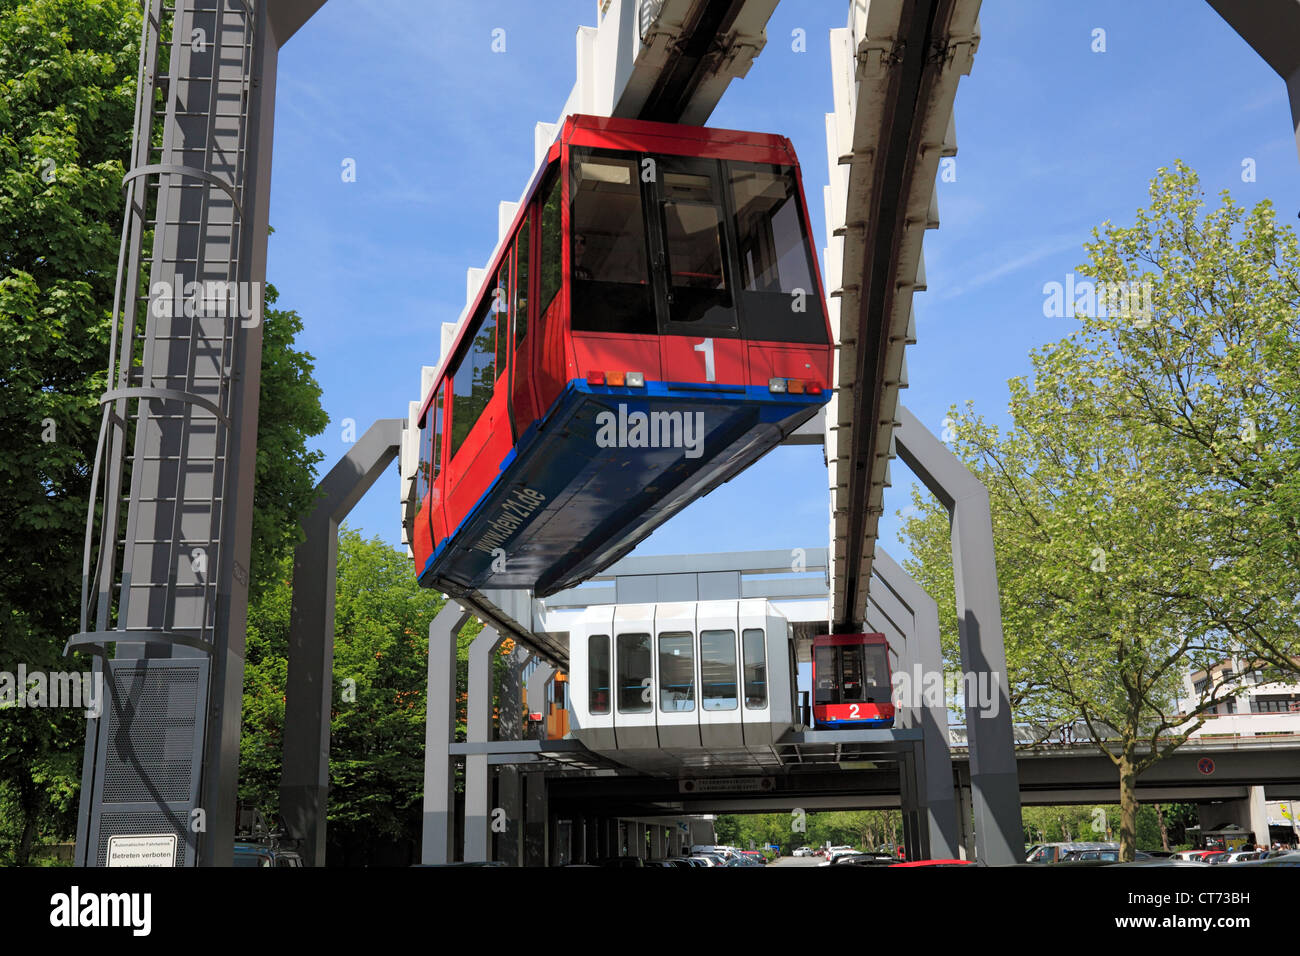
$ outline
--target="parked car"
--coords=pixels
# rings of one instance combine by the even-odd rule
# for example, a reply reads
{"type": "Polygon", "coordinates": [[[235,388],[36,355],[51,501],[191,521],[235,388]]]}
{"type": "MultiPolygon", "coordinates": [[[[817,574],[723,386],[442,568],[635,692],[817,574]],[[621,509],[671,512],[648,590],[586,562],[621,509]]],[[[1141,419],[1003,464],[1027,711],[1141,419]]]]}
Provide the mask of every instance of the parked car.
{"type": "Polygon", "coordinates": [[[792,853],[792,857],[809,857],[815,855],[811,847],[803,846],[794,849],[792,853]]]}
{"type": "Polygon", "coordinates": [[[237,868],[268,867],[283,867],[298,868],[304,866],[298,853],[269,845],[248,841],[236,841],[234,845],[234,853],[232,865],[237,868]]]}
{"type": "Polygon", "coordinates": [[[754,850],[742,851],[742,856],[755,862],[760,865],[767,865],[767,858],[762,852],[754,850]]]}
{"type": "Polygon", "coordinates": [[[644,861],[637,857],[633,856],[621,856],[619,857],[612,857],[598,858],[592,861],[596,866],[614,868],[641,868],[646,865],[644,861]]]}

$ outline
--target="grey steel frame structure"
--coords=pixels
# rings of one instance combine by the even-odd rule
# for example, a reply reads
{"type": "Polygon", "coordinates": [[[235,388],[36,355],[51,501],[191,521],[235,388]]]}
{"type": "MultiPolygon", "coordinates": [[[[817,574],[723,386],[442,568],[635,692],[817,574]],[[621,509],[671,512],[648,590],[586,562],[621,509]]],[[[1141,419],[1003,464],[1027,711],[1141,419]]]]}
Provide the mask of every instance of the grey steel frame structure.
{"type": "Polygon", "coordinates": [[[967,722],[970,756],[971,793],[977,860],[993,865],[1020,863],[1025,859],[1019,793],[989,498],[981,481],[907,409],[900,405],[893,437],[899,456],[950,513],[953,564],[961,664],[965,674],[984,675],[997,696],[996,707],[986,709],[967,701],[967,722]]]}
{"type": "Polygon", "coordinates": [[[295,551],[280,795],[281,814],[292,837],[301,842],[302,856],[314,866],[324,864],[326,839],[325,808],[329,785],[330,716],[334,690],[333,667],[338,530],[341,522],[399,452],[405,420],[385,419],[375,422],[317,486],[318,502],[303,523],[305,538],[295,551]]]}
{"type": "Polygon", "coordinates": [[[94,653],[96,671],[109,671],[107,716],[88,722],[77,845],[80,865],[105,865],[111,836],[175,835],[181,865],[229,865],[233,848],[259,387],[277,51],[325,0],[145,0],[136,111],[115,297],[108,374],[87,525],[80,631],[68,641],[68,650],[94,653]],[[192,734],[201,746],[176,748],[168,740],[192,734]],[[148,253],[148,295],[138,295],[148,253]],[[171,45],[163,40],[170,13],[171,45]]]}

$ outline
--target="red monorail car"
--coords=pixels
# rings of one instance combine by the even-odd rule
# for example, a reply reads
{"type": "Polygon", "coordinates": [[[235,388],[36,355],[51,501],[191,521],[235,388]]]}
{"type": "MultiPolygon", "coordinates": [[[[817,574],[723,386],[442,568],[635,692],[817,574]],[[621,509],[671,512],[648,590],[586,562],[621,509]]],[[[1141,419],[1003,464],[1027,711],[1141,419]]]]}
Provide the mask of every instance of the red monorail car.
{"type": "Polygon", "coordinates": [[[828,401],[832,370],[832,342],[797,161],[789,141],[781,136],[590,116],[570,116],[536,176],[420,412],[420,464],[408,531],[421,584],[457,593],[484,588],[533,588],[540,597],[577,584],[624,555],[661,523],[771,450],[828,401]]]}
{"type": "Polygon", "coordinates": [[[892,727],[895,713],[892,697],[891,672],[887,639],[884,634],[838,634],[813,637],[813,717],[815,726],[827,728],[892,727]]]}

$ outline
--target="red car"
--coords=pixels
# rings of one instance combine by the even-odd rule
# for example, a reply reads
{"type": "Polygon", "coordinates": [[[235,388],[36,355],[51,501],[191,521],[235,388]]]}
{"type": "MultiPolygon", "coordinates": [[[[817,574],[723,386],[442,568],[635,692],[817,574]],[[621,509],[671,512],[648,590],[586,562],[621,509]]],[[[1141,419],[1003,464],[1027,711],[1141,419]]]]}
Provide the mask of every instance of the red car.
{"type": "Polygon", "coordinates": [[[921,860],[891,864],[891,868],[896,867],[921,867],[944,866],[962,866],[973,865],[972,861],[957,859],[938,859],[936,860],[921,860]]]}

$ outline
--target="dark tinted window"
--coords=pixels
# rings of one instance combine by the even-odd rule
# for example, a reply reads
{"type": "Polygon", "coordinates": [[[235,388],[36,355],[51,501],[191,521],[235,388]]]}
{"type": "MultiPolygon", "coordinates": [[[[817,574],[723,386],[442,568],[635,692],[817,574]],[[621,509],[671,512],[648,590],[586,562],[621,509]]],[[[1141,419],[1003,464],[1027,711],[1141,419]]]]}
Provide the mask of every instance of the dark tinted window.
{"type": "Polygon", "coordinates": [[[515,323],[514,330],[516,347],[522,342],[527,332],[528,314],[530,233],[531,219],[526,217],[520,231],[517,242],[516,265],[515,323]]]}
{"type": "Polygon", "coordinates": [[[561,182],[559,176],[555,174],[548,185],[542,188],[543,201],[540,236],[540,280],[538,314],[543,316],[561,287],[562,275],[562,249],[561,182]]]}
{"type": "Polygon", "coordinates": [[[498,377],[505,377],[508,364],[506,349],[508,341],[509,311],[511,298],[510,281],[510,263],[508,255],[499,270],[492,308],[496,314],[495,322],[497,329],[495,352],[495,365],[498,377]]]}
{"type": "Polygon", "coordinates": [[[571,248],[572,282],[571,319],[574,330],[652,334],[656,332],[638,157],[634,154],[582,149],[571,150],[570,186],[572,243],[571,248]]]}
{"type": "Polygon", "coordinates": [[[704,710],[735,710],[738,703],[738,687],[735,631],[728,630],[703,630],[700,635],[700,645],[702,704],[704,710]]]}
{"type": "Polygon", "coordinates": [[[742,635],[745,689],[744,687],[746,709],[760,709],[766,706],[767,696],[765,631],[758,628],[749,628],[744,630],[742,635]]]}
{"type": "Polygon", "coordinates": [[[618,678],[618,709],[620,713],[638,713],[649,712],[653,710],[652,696],[649,689],[652,678],[651,638],[648,633],[619,634],[616,639],[617,653],[616,663],[618,678]]]}
{"type": "Polygon", "coordinates": [[[610,714],[610,644],[608,635],[593,635],[588,638],[588,672],[589,692],[588,711],[593,714],[610,714]]]}
{"type": "Polygon", "coordinates": [[[681,323],[701,323],[728,328],[736,327],[726,265],[727,247],[722,221],[722,195],[717,180],[717,163],[685,160],[675,157],[663,157],[658,160],[662,179],[662,219],[670,299],[669,314],[671,321],[681,323]]]}
{"type": "Polygon", "coordinates": [[[748,338],[777,341],[823,343],[827,341],[819,290],[813,276],[812,254],[799,201],[799,193],[793,167],[728,162],[738,248],[740,296],[745,333],[748,338]],[[801,289],[805,296],[795,296],[801,289]]]}
{"type": "Polygon", "coordinates": [[[688,631],[664,632],[659,635],[659,680],[660,710],[664,712],[689,712],[695,710],[694,689],[694,635],[688,631]]]}
{"type": "Polygon", "coordinates": [[[450,452],[453,457],[489,402],[496,379],[495,361],[497,314],[494,308],[495,298],[490,294],[482,304],[472,324],[467,346],[462,346],[463,351],[452,374],[452,411],[450,452]]]}
{"type": "Polygon", "coordinates": [[[816,646],[814,651],[815,686],[814,691],[814,702],[817,706],[839,703],[836,646],[816,646]]]}

